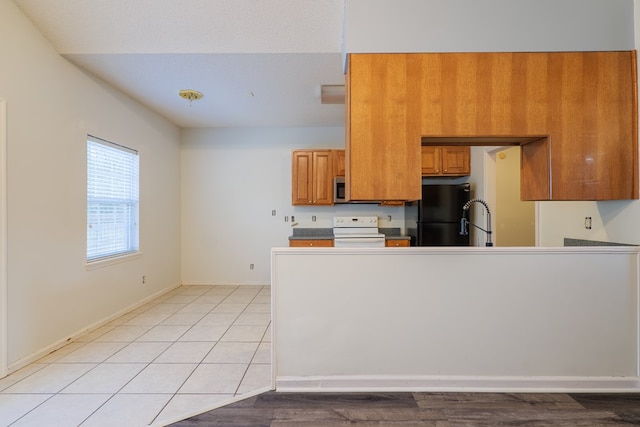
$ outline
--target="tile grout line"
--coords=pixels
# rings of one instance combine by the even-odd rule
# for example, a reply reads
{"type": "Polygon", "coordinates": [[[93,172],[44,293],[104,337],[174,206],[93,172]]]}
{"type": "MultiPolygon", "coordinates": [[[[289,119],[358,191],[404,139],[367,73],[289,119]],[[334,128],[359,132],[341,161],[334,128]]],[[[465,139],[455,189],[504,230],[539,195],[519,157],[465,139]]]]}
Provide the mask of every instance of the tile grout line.
{"type": "MultiPolygon", "coordinates": [[[[246,305],[244,309],[236,315],[233,321],[228,326],[225,331],[216,342],[212,348],[206,353],[196,365],[196,366],[178,388],[175,393],[172,393],[172,396],[158,412],[153,419],[150,424],[155,423],[158,418],[174,398],[178,395],[180,390],[193,375],[197,369],[201,366],[206,358],[216,347],[224,336],[246,310],[249,305],[254,301],[260,291],[257,292],[246,305]]],[[[233,294],[240,287],[236,287],[232,292],[228,294],[225,298],[214,306],[208,313],[203,316],[200,320],[213,312],[213,310],[221,304],[233,294]]],[[[233,394],[234,397],[237,396],[238,391],[247,372],[252,361],[250,361],[246,368],[244,373],[237,386],[233,394]]],[[[260,341],[253,354],[251,360],[253,359],[262,341],[260,341]]],[[[197,393],[200,394],[209,394],[207,393],[197,393]]],[[[262,285],[261,290],[265,287],[262,285]]],[[[187,333],[188,329],[182,336],[187,333]]]]}
{"type": "MultiPolygon", "coordinates": [[[[36,409],[55,396],[59,395],[61,391],[62,391],[77,381],[81,378],[85,376],[90,372],[94,370],[100,365],[104,364],[108,359],[131,344],[136,342],[139,337],[143,336],[147,332],[157,326],[163,321],[167,319],[166,318],[158,323],[150,327],[149,329],[130,341],[122,341],[128,343],[113,354],[100,362],[97,362],[94,367],[93,367],[82,375],[55,393],[51,394],[51,396],[40,404],[33,408],[13,422],[11,423],[13,424],[23,418],[36,409]]],[[[103,407],[117,395],[119,394],[121,390],[125,387],[132,381],[153,362],[153,360],[147,363],[140,363],[146,366],[142,369],[122,386],[114,393],[103,393],[106,394],[110,394],[110,397],[106,400],[93,411],[86,417],[82,421],[79,425],[83,424],[92,416],[103,407]]],[[[107,330],[105,333],[101,334],[90,341],[86,342],[82,342],[81,346],[69,353],[70,354],[75,351],[84,347],[88,344],[94,341],[109,332],[107,330]]],[[[168,299],[163,297],[163,300],[144,310],[139,313],[135,313],[138,315],[143,314],[147,312],[168,299]]],[[[61,359],[67,355],[65,354],[49,363],[48,362],[48,366],[56,364],[65,364],[56,362],[61,359]]],[[[122,326],[129,326],[125,324],[120,324],[113,327],[122,326]]],[[[32,375],[32,374],[20,380],[19,382],[32,375]]],[[[76,363],[80,363],[78,362],[71,362],[71,364],[76,363]]],[[[87,393],[77,393],[80,394],[89,394],[87,393]]],[[[156,360],[159,355],[153,359],[156,360]]],[[[159,413],[155,416],[159,415],[159,413]]]]}
{"type": "MultiPolygon", "coordinates": [[[[158,411],[152,419],[149,425],[153,424],[158,418],[184,385],[193,375],[202,362],[215,347],[219,341],[218,339],[213,346],[202,358],[200,362],[196,363],[194,368],[186,378],[182,382],[175,392],[171,393],[171,397],[165,403],[158,411]]],[[[172,342],[175,343],[181,338],[199,322],[212,312],[217,307],[227,299],[237,288],[237,286],[232,292],[224,297],[221,301],[217,303],[195,323],[193,324],[184,332],[172,342]]],[[[154,358],[136,375],[130,380],[119,390],[117,394],[132,381],[143,371],[148,367],[171,347],[171,345],[154,358]]],[[[208,293],[208,291],[203,294],[198,296],[193,302],[195,302],[208,293]]],[[[225,332],[228,330],[228,327],[225,332]]],[[[220,336],[224,336],[224,334],[220,336]]]]}
{"type": "MultiPolygon", "coordinates": [[[[127,381],[114,393],[112,393],[110,397],[87,416],[79,425],[80,426],[86,422],[103,407],[122,391],[122,390],[136,378],[147,368],[149,367],[151,363],[155,360],[168,349],[168,347],[152,360],[146,363],[140,363],[146,365],[139,372],[127,381]]],[[[127,341],[128,344],[123,347],[112,355],[113,356],[131,344],[136,342],[139,338],[170,317],[176,313],[173,313],[138,336],[130,341],[127,341]]],[[[142,312],[141,314],[147,312],[158,305],[163,303],[162,301],[142,312]]],[[[102,362],[100,364],[106,363],[107,358],[102,362]]],[[[126,325],[118,325],[121,326],[128,326],[126,325]]],[[[160,412],[155,416],[157,417],[160,412]]],[[[168,299],[164,299],[165,302],[168,299]]],[[[92,370],[96,368],[94,367],[92,370]]]]}
{"type": "MultiPolygon", "coordinates": [[[[262,335],[262,337],[248,364],[234,392],[234,397],[236,397],[241,386],[251,365],[251,362],[255,356],[259,348],[263,338],[264,338],[264,335],[268,329],[268,324],[267,327],[262,335]]],[[[260,290],[251,300],[244,309],[241,314],[244,313],[247,308],[255,299],[260,292],[260,290]]],[[[264,287],[264,285],[261,289],[261,291],[264,287]]]]}
{"type": "MultiPolygon", "coordinates": [[[[7,427],[9,427],[13,425],[25,417],[32,412],[43,405],[48,401],[52,399],[56,394],[54,393],[55,394],[50,394],[50,396],[42,402],[30,410],[25,413],[15,420],[10,423],[7,427]]],[[[34,394],[32,393],[27,393],[30,394],[34,394]]]]}
{"type": "MultiPolygon", "coordinates": [[[[10,423],[14,424],[42,406],[56,396],[66,396],[75,394],[82,395],[98,394],[107,396],[109,397],[82,420],[79,425],[84,424],[101,409],[111,401],[115,396],[125,394],[121,391],[139,376],[146,369],[153,364],[175,344],[191,330],[208,315],[212,314],[215,309],[226,302],[232,304],[228,300],[242,287],[234,286],[232,290],[224,294],[219,295],[223,297],[220,301],[215,303],[206,313],[202,313],[200,317],[191,324],[189,324],[187,329],[177,337],[169,341],[147,341],[150,342],[164,342],[169,343],[169,346],[147,362],[129,362],[125,361],[117,362],[108,362],[108,359],[125,349],[132,344],[138,342],[148,342],[138,340],[150,331],[159,326],[169,318],[177,314],[190,304],[197,302],[197,300],[207,295],[218,286],[213,286],[205,292],[195,295],[195,298],[189,302],[181,303],[175,303],[176,305],[181,304],[180,308],[170,313],[165,317],[161,316],[168,313],[159,312],[157,313],[148,313],[152,310],[162,304],[174,304],[167,301],[182,294],[178,291],[174,292],[170,295],[166,295],[159,301],[153,304],[149,303],[144,310],[130,312],[123,315],[124,316],[135,314],[123,322],[111,323],[102,328],[100,333],[94,336],[90,333],[78,339],[89,339],[86,341],[73,341],[68,344],[74,343],[78,346],[66,352],[64,351],[58,356],[47,362],[43,362],[39,368],[12,383],[10,383],[0,391],[0,395],[5,394],[21,394],[30,395],[43,394],[48,396],[45,400],[21,415],[10,423]],[[76,393],[63,393],[64,390],[69,388],[73,384],[96,370],[99,366],[112,364],[125,364],[132,363],[143,366],[136,374],[119,387],[116,392],[96,393],[92,392],[76,393]],[[92,364],[91,368],[79,376],[53,393],[4,393],[7,389],[26,380],[47,367],[67,365],[72,365],[75,364],[92,364]],[[122,347],[120,347],[111,354],[103,358],[98,358],[99,362],[92,361],[88,362],[81,360],[62,361],[63,358],[86,347],[93,343],[123,343],[122,347]],[[148,328],[133,338],[123,341],[113,340],[97,341],[102,337],[117,328],[128,326],[148,326],[148,328]],[[162,319],[151,325],[128,325],[127,322],[142,314],[157,314],[162,319]]],[[[163,405],[153,418],[152,423],[155,422],[162,413],[176,396],[179,395],[179,391],[194,374],[198,367],[202,366],[205,360],[228,333],[233,326],[241,326],[236,324],[243,314],[248,313],[249,306],[255,302],[258,296],[264,297],[267,285],[262,285],[251,295],[249,294],[248,302],[237,302],[245,306],[240,311],[235,313],[231,312],[233,319],[228,325],[220,325],[226,327],[210,349],[200,358],[198,362],[193,363],[194,367],[189,374],[181,383],[175,392],[169,393],[157,393],[170,395],[170,397],[163,405]]],[[[237,396],[244,380],[262,344],[263,344],[271,322],[270,321],[265,325],[255,325],[258,326],[265,326],[265,330],[257,342],[257,346],[253,352],[235,389],[233,396],[237,396]]],[[[245,341],[226,341],[230,343],[234,342],[239,343],[245,341]]],[[[208,395],[213,393],[195,393],[208,395]]],[[[51,353],[42,358],[50,357],[51,353]]],[[[193,296],[187,293],[183,296],[193,296]]],[[[33,365],[38,365],[36,360],[33,365]]],[[[146,393],[133,393],[136,394],[148,394],[146,393]]],[[[90,352],[86,354],[92,356],[90,352]]],[[[253,326],[251,325],[241,325],[244,326],[253,326]]],[[[168,365],[173,362],[167,362],[168,365]]],[[[262,313],[258,311],[255,313],[262,313]]]]}

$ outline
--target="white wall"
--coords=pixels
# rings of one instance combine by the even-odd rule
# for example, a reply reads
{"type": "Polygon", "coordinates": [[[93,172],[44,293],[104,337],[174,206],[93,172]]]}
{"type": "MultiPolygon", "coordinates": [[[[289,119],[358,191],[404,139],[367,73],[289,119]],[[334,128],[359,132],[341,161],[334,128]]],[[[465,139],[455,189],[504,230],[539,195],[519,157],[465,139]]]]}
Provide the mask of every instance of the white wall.
{"type": "Polygon", "coordinates": [[[345,205],[325,207],[309,206],[291,207],[291,150],[296,149],[321,148],[344,148],[344,127],[322,127],[317,128],[268,128],[250,129],[232,128],[183,130],[182,137],[182,277],[184,284],[265,284],[270,282],[270,251],[272,247],[288,246],[288,238],[293,232],[292,224],[302,228],[331,228],[333,215],[379,215],[381,227],[404,227],[404,208],[382,207],[375,205],[345,205]],[[254,264],[255,270],[249,270],[249,264],[254,264]],[[276,209],[276,217],[270,214],[276,209]],[[316,221],[312,223],[312,216],[316,216],[316,221]],[[289,222],[284,221],[285,216],[289,217],[289,222]],[[290,221],[292,214],[296,222],[290,221]]]}
{"type": "Polygon", "coordinates": [[[410,0],[346,0],[344,47],[347,53],[362,52],[421,52],[538,51],[623,50],[634,49],[633,32],[633,0],[483,0],[410,0]]]}
{"type": "Polygon", "coordinates": [[[7,101],[8,189],[8,285],[9,301],[8,362],[15,367],[62,343],[69,337],[150,296],[180,283],[180,257],[179,222],[180,214],[179,133],[176,127],[120,93],[81,71],[61,57],[10,1],[1,1],[0,8],[0,98],[7,101]],[[138,259],[90,271],[85,270],[86,224],[86,136],[87,132],[139,150],[141,178],[140,243],[143,254],[138,259]],[[147,275],[147,285],[141,285],[141,275],[147,275]]]}
{"type": "Polygon", "coordinates": [[[404,390],[429,389],[442,391],[455,389],[508,391],[517,388],[530,391],[543,387],[550,389],[638,389],[638,252],[636,248],[478,248],[322,249],[312,250],[283,248],[273,250],[273,298],[274,372],[278,389],[404,390]]]}
{"type": "Polygon", "coordinates": [[[521,166],[520,157],[521,151],[520,147],[510,147],[497,153],[495,162],[496,178],[495,182],[496,192],[496,200],[492,214],[496,224],[495,229],[494,242],[496,246],[535,246],[535,203],[530,201],[522,201],[520,189],[520,174],[521,166]]]}

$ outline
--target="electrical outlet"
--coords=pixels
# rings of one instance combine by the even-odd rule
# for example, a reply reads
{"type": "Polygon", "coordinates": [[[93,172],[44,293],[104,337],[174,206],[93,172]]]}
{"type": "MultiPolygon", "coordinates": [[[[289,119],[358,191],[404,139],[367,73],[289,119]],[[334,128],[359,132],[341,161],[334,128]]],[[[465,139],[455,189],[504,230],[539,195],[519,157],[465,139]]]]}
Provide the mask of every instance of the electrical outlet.
{"type": "Polygon", "coordinates": [[[254,265],[252,262],[249,266],[250,270],[253,270],[254,269],[254,265]]]}
{"type": "Polygon", "coordinates": [[[292,215],[291,218],[291,222],[295,222],[295,216],[292,215]]]}
{"type": "Polygon", "coordinates": [[[592,217],[585,217],[585,219],[584,223],[585,229],[592,229],[592,217]]]}
{"type": "Polygon", "coordinates": [[[144,274],[142,277],[142,284],[146,284],[146,277],[144,274]]]}
{"type": "Polygon", "coordinates": [[[274,210],[276,209],[272,210],[271,214],[272,216],[276,216],[276,210],[274,210]]]}
{"type": "Polygon", "coordinates": [[[284,219],[285,222],[288,222],[289,221],[289,217],[287,216],[285,216],[284,219]]]}

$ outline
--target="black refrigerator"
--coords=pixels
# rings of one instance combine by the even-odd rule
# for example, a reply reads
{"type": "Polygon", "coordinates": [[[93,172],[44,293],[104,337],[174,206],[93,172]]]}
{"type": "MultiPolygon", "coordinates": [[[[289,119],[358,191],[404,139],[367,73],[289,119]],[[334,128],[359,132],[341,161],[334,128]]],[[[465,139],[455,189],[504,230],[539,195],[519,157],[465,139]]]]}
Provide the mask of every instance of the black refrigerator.
{"type": "MultiPolygon", "coordinates": [[[[470,185],[466,183],[457,185],[422,185],[422,200],[409,203],[405,206],[405,218],[406,234],[411,237],[411,246],[469,246],[469,235],[460,235],[461,227],[460,223],[463,213],[463,207],[470,199],[470,185]]],[[[469,211],[466,219],[471,219],[469,211]]]]}

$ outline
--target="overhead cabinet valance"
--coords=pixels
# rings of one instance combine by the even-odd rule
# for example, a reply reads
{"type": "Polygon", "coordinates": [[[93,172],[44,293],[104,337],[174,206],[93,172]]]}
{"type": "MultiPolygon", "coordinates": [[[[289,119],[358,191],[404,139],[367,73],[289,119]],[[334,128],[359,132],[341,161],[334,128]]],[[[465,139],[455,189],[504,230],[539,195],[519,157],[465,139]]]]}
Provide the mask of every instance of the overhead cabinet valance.
{"type": "Polygon", "coordinates": [[[349,55],[346,88],[347,191],[353,200],[410,200],[419,198],[421,173],[420,158],[421,143],[433,137],[439,146],[447,139],[458,145],[500,145],[500,141],[511,140],[522,145],[521,195],[524,200],[605,200],[638,198],[637,84],[635,51],[615,52],[353,54],[349,55]]]}

